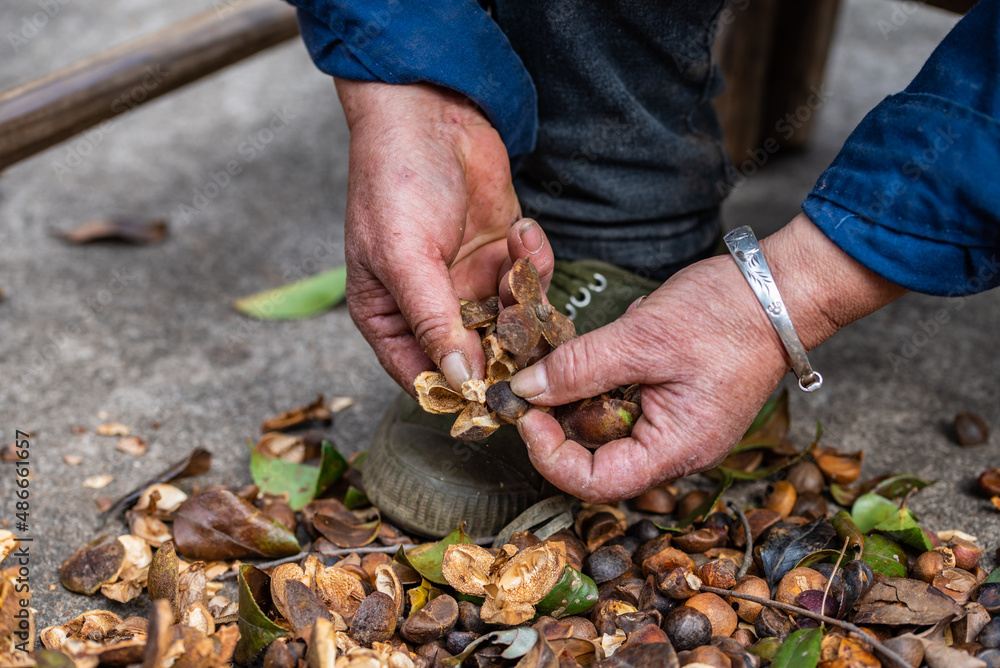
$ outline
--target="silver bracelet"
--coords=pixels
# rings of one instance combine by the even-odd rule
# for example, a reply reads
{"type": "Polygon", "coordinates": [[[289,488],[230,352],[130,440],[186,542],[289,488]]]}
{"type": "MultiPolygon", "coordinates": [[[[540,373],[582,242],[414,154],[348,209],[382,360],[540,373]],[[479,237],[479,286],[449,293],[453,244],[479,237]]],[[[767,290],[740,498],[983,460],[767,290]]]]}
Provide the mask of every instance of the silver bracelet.
{"type": "Polygon", "coordinates": [[[724,240],[732,256],[758,299],[779,336],[789,356],[801,390],[808,392],[812,392],[820,388],[823,382],[821,374],[813,369],[801,342],[785,307],[757,239],[749,226],[743,226],[733,230],[724,236],[724,240]]]}

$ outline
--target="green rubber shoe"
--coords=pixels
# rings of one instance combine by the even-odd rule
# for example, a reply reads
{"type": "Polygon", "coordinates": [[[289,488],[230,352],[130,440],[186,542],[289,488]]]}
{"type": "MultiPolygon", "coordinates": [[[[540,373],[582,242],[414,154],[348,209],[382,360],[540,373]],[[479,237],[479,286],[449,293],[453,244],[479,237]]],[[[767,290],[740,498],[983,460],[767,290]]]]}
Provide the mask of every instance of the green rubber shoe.
{"type": "MultiPolygon", "coordinates": [[[[465,531],[472,536],[489,536],[495,534],[528,507],[556,491],[532,467],[523,442],[513,426],[503,426],[488,438],[477,442],[457,441],[448,434],[456,416],[426,414],[413,399],[404,393],[391,406],[374,435],[364,467],[364,484],[367,497],[389,520],[407,531],[432,537],[442,537],[466,521],[465,531]]],[[[621,316],[634,300],[655,290],[660,283],[642,279],[627,271],[603,262],[588,260],[573,262],[557,262],[548,297],[551,303],[574,321],[578,333],[586,333],[621,316]]]]}

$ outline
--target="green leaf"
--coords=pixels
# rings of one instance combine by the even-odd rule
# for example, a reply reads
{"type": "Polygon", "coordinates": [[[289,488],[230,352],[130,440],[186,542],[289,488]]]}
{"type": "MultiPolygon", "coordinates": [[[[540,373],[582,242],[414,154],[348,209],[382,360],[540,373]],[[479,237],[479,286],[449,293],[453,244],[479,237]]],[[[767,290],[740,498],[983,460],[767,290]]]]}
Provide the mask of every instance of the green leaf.
{"type": "Polygon", "coordinates": [[[237,663],[245,665],[251,664],[265,647],[269,645],[275,640],[288,634],[288,630],[278,624],[264,612],[264,609],[274,610],[270,592],[270,576],[250,564],[241,566],[238,577],[238,625],[240,637],[235,649],[234,658],[237,663]]]}
{"type": "Polygon", "coordinates": [[[934,546],[926,534],[918,524],[915,516],[903,506],[888,518],[875,526],[874,530],[884,534],[897,541],[905,544],[924,552],[933,550],[934,546]]]}
{"type": "Polygon", "coordinates": [[[816,564],[826,562],[835,563],[840,555],[840,551],[833,549],[823,549],[811,553],[803,557],[795,564],[795,568],[804,567],[811,567],[816,564]]]}
{"type": "Polygon", "coordinates": [[[783,644],[781,639],[774,637],[764,637],[749,647],[748,646],[747,651],[765,661],[772,661],[783,644]]]}
{"type": "Polygon", "coordinates": [[[848,547],[856,548],[863,550],[864,535],[846,510],[841,510],[831,517],[830,521],[834,528],[838,537],[842,540],[848,540],[848,547]]]}
{"type": "Polygon", "coordinates": [[[563,577],[553,587],[535,606],[537,612],[557,618],[580,614],[592,608],[598,601],[597,586],[591,578],[568,566],[564,570],[563,577]]]}
{"type": "Polygon", "coordinates": [[[464,524],[436,543],[429,543],[417,546],[406,552],[402,546],[396,554],[396,560],[413,568],[425,579],[437,584],[449,585],[442,573],[441,566],[445,550],[450,545],[462,543],[472,543],[472,539],[464,533],[464,524]]]}
{"type": "Polygon", "coordinates": [[[344,506],[350,510],[352,510],[371,505],[371,504],[365,493],[352,485],[350,485],[345,495],[344,506]]]}
{"type": "Polygon", "coordinates": [[[898,509],[896,504],[877,494],[869,493],[857,498],[852,507],[851,516],[856,526],[862,533],[867,534],[873,530],[876,525],[892,516],[898,509]]]}
{"type": "Polygon", "coordinates": [[[891,540],[879,534],[864,537],[864,552],[861,560],[868,564],[872,571],[891,577],[906,578],[906,555],[904,550],[897,544],[891,540]]]}
{"type": "Polygon", "coordinates": [[[893,499],[906,497],[912,491],[918,491],[937,482],[934,480],[928,480],[905,474],[901,474],[888,477],[882,480],[869,491],[872,493],[878,494],[889,499],[893,499]]]}
{"type": "Polygon", "coordinates": [[[809,447],[784,462],[768,468],[755,470],[749,472],[722,466],[718,466],[706,473],[721,472],[726,472],[733,478],[737,480],[757,480],[769,477],[774,474],[799,462],[807,455],[813,452],[822,436],[823,430],[821,423],[817,422],[817,430],[813,441],[809,447]]]}
{"type": "Polygon", "coordinates": [[[993,570],[987,577],[984,581],[984,583],[993,583],[1000,582],[1000,567],[993,570]]]}
{"type": "Polygon", "coordinates": [[[797,630],[787,637],[781,647],[774,656],[770,668],[815,668],[819,661],[823,631],[819,628],[797,630]]]}
{"type": "Polygon", "coordinates": [[[346,471],[348,466],[344,458],[329,441],[322,441],[319,467],[310,463],[290,462],[271,457],[254,450],[251,455],[250,470],[255,485],[259,487],[261,492],[279,495],[287,492],[289,504],[293,510],[298,511],[320,494],[346,471]]]}
{"type": "Polygon", "coordinates": [[[836,503],[842,506],[847,507],[851,506],[857,499],[860,495],[859,487],[852,485],[843,485],[836,483],[830,483],[829,490],[832,497],[836,503]]]}
{"type": "Polygon", "coordinates": [[[789,394],[787,388],[783,388],[782,392],[776,397],[766,401],[748,429],[741,442],[757,440],[770,440],[779,441],[784,438],[788,431],[790,422],[789,407],[789,394]]]}
{"type": "Polygon", "coordinates": [[[246,315],[263,320],[284,320],[306,318],[328,310],[344,299],[346,288],[346,266],[341,266],[286,285],[238,299],[234,303],[235,308],[246,315]]]}

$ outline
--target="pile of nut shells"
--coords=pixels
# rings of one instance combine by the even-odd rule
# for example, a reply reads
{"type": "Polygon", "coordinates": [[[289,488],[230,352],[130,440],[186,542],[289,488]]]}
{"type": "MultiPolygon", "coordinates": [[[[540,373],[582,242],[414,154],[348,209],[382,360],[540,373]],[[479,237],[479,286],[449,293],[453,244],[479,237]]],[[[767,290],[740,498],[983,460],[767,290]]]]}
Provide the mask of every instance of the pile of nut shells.
{"type": "MultiPolygon", "coordinates": [[[[452,437],[462,440],[479,440],[487,437],[503,424],[513,424],[529,410],[530,404],[512,392],[508,380],[514,373],[540,360],[555,348],[576,336],[574,324],[544,300],[535,267],[528,260],[517,260],[508,275],[513,304],[503,307],[497,296],[478,302],[462,300],[461,311],[464,327],[479,331],[486,360],[486,378],[466,381],[459,391],[452,389],[441,371],[428,371],[419,375],[413,385],[422,409],[433,414],[458,413],[451,431],[452,437]]],[[[614,440],[627,437],[641,413],[639,387],[630,386],[554,409],[554,414],[562,426],[567,437],[592,449],[614,440]]]]}

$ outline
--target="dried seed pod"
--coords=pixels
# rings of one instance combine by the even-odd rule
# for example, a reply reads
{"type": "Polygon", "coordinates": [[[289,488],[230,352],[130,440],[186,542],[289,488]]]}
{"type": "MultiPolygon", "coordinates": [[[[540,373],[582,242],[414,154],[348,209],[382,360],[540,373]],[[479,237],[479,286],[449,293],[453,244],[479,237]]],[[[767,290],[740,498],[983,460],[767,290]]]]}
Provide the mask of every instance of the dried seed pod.
{"type": "Polygon", "coordinates": [[[729,589],[735,585],[736,579],[737,568],[736,564],[727,559],[717,559],[708,562],[699,568],[698,575],[702,582],[714,588],[729,589]]]}
{"type": "Polygon", "coordinates": [[[289,638],[278,638],[269,645],[264,655],[262,664],[263,668],[298,668],[299,662],[305,658],[305,647],[303,643],[289,641],[289,638]]]}
{"type": "Polygon", "coordinates": [[[748,628],[737,628],[730,637],[737,642],[743,647],[746,648],[756,642],[757,638],[748,628]]]}
{"type": "Polygon", "coordinates": [[[671,598],[679,600],[687,599],[697,594],[701,585],[701,580],[692,571],[691,567],[677,567],[665,574],[658,582],[658,587],[660,591],[671,598]]]}
{"type": "Polygon", "coordinates": [[[861,472],[861,464],[863,457],[863,452],[849,453],[844,453],[832,448],[820,448],[815,452],[814,457],[817,465],[829,482],[840,484],[849,484],[857,480],[861,472]]]}
{"type": "Polygon", "coordinates": [[[527,357],[539,342],[542,335],[542,327],[532,307],[523,303],[519,303],[504,309],[498,316],[496,333],[498,342],[504,351],[516,359],[527,357]]]}
{"type": "Polygon", "coordinates": [[[789,468],[786,480],[790,483],[798,494],[810,493],[815,494],[820,494],[823,490],[825,486],[825,480],[822,472],[818,466],[812,462],[804,461],[796,464],[789,468]]]}
{"type": "Polygon", "coordinates": [[[607,599],[598,603],[591,611],[590,616],[590,620],[594,625],[599,635],[614,635],[617,628],[616,620],[620,615],[638,611],[635,607],[622,601],[614,599],[607,599]]]}
{"type": "Polygon", "coordinates": [[[988,468],[982,472],[977,481],[978,488],[981,494],[989,498],[1000,495],[1000,468],[988,468]]]}
{"type": "Polygon", "coordinates": [[[954,416],[953,424],[954,434],[959,444],[965,447],[986,443],[989,437],[989,428],[984,419],[977,414],[968,412],[960,412],[954,416]]]}
{"type": "Polygon", "coordinates": [[[951,549],[955,557],[955,566],[967,571],[971,571],[977,567],[983,552],[983,548],[971,541],[957,536],[954,536],[948,543],[947,547],[951,549]]]}
{"type": "Polygon", "coordinates": [[[936,575],[931,583],[933,587],[955,600],[958,604],[963,605],[968,602],[977,583],[974,577],[966,571],[956,568],[946,568],[936,575]]]}
{"type": "Polygon", "coordinates": [[[487,632],[487,628],[480,615],[480,606],[470,601],[458,601],[459,619],[459,625],[462,630],[478,634],[482,634],[487,632]]]}
{"type": "Polygon", "coordinates": [[[420,404],[424,411],[434,414],[440,414],[457,413],[463,410],[468,402],[462,395],[452,389],[443,373],[435,371],[425,371],[418,375],[414,382],[415,393],[420,404]]]}
{"type": "Polygon", "coordinates": [[[641,562],[643,573],[645,575],[662,575],[670,572],[677,568],[685,568],[689,570],[694,570],[695,565],[691,557],[684,552],[672,547],[667,547],[641,562]]]}
{"type": "Polygon", "coordinates": [[[991,620],[989,612],[980,603],[972,602],[964,605],[965,615],[950,624],[953,642],[957,645],[975,642],[982,631],[991,620]]]}
{"type": "Polygon", "coordinates": [[[455,439],[467,441],[478,441],[487,437],[503,425],[496,416],[483,404],[469,401],[460,413],[451,429],[450,434],[455,439]]]}
{"type": "Polygon", "coordinates": [[[809,590],[825,591],[827,578],[817,571],[811,568],[799,567],[791,570],[781,579],[775,593],[774,600],[794,605],[802,592],[809,590]]]}
{"type": "Polygon", "coordinates": [[[792,509],[791,515],[802,517],[811,520],[821,517],[826,517],[828,513],[828,509],[826,501],[821,494],[812,492],[805,492],[798,494],[795,504],[792,509]]]}
{"type": "Polygon", "coordinates": [[[271,573],[270,578],[270,588],[272,599],[276,608],[283,618],[288,618],[288,612],[285,591],[286,585],[289,580],[295,580],[310,586],[312,582],[308,582],[304,571],[298,564],[292,563],[285,563],[275,567],[271,573]]]}
{"type": "Polygon", "coordinates": [[[707,616],[712,624],[712,636],[728,636],[736,630],[739,621],[737,615],[731,606],[719,596],[713,593],[700,593],[686,600],[685,605],[698,610],[707,616]]]}
{"type": "MultiPolygon", "coordinates": [[[[400,635],[408,641],[418,644],[422,644],[436,640],[451,632],[459,616],[459,608],[455,599],[446,594],[433,598],[429,603],[406,619],[400,630],[400,635]]],[[[456,653],[449,647],[450,652],[456,653]]],[[[479,634],[469,634],[475,636],[479,634]]]]}
{"type": "MultiPolygon", "coordinates": [[[[611,598],[623,601],[632,605],[638,605],[639,596],[644,585],[643,580],[628,573],[627,574],[601,584],[598,590],[599,600],[603,600],[611,598]]],[[[631,569],[639,570],[632,565],[631,569]]]]}
{"type": "MultiPolygon", "coordinates": [[[[623,512],[614,506],[600,504],[596,505],[586,505],[577,515],[574,527],[577,533],[584,542],[588,553],[593,551],[612,538],[623,535],[627,526],[626,518],[623,512]]],[[[581,558],[585,559],[587,555],[583,554],[581,558]]]]}
{"type": "Polygon", "coordinates": [[[584,572],[588,575],[598,584],[614,579],[626,573],[632,566],[631,554],[624,548],[620,546],[609,546],[605,545],[594,551],[587,559],[584,565],[584,572]]]}
{"type": "Polygon", "coordinates": [[[390,596],[381,592],[375,592],[362,601],[350,624],[350,638],[361,645],[369,647],[375,642],[386,642],[391,638],[396,628],[395,603],[390,596]]]}
{"type": "Polygon", "coordinates": [[[656,585],[655,576],[649,576],[644,583],[639,595],[638,604],[638,610],[657,610],[661,615],[665,615],[678,606],[679,604],[678,600],[669,597],[662,593],[656,585]]]}
{"type": "Polygon", "coordinates": [[[498,296],[493,296],[481,301],[472,301],[461,299],[461,315],[463,323],[463,327],[467,329],[474,329],[484,327],[495,322],[500,312],[498,296]]]}
{"type": "Polygon", "coordinates": [[[125,563],[126,550],[124,545],[114,537],[107,535],[101,535],[74,552],[60,567],[60,581],[65,588],[76,593],[90,595],[96,593],[102,585],[114,582],[125,563]]]}
{"type": "Polygon", "coordinates": [[[1000,614],[1000,583],[994,582],[992,583],[984,583],[978,586],[973,599],[989,611],[991,615],[996,615],[1000,614]]]}
{"type": "Polygon", "coordinates": [[[464,594],[481,597],[486,597],[484,586],[490,583],[489,573],[495,557],[485,548],[472,544],[454,544],[446,548],[442,562],[442,573],[449,584],[458,591],[464,594]]]}
{"type": "Polygon", "coordinates": [[[633,555],[633,559],[636,563],[641,565],[645,560],[665,549],[671,547],[672,538],[672,534],[664,534],[656,537],[640,545],[640,546],[633,555]]]}
{"type": "Polygon", "coordinates": [[[922,664],[924,655],[924,646],[920,639],[912,635],[902,635],[882,641],[885,646],[894,651],[907,661],[912,668],[917,668],[922,664]]]}
{"type": "Polygon", "coordinates": [[[485,398],[487,406],[506,422],[513,424],[531,408],[529,402],[515,394],[511,391],[509,381],[503,380],[489,386],[486,391],[485,398]]]}
{"type": "Polygon", "coordinates": [[[685,661],[685,665],[695,665],[699,667],[706,666],[712,668],[731,668],[731,661],[721,650],[711,645],[703,645],[692,649],[685,661]]]}
{"type": "Polygon", "coordinates": [[[173,541],[166,541],[153,555],[148,573],[147,588],[150,600],[167,599],[173,609],[178,593],[178,579],[179,561],[173,541]]]}
{"type": "Polygon", "coordinates": [[[562,543],[567,555],[567,561],[569,565],[578,570],[582,570],[582,565],[591,551],[587,547],[581,540],[567,530],[563,530],[551,536],[543,542],[551,544],[562,543]]]}
{"type": "Polygon", "coordinates": [[[648,611],[638,611],[620,614],[615,621],[616,626],[630,636],[638,630],[646,626],[653,626],[658,628],[662,622],[662,615],[653,609],[648,611]]]}
{"type": "Polygon", "coordinates": [[[762,607],[754,622],[754,628],[756,635],[760,638],[767,638],[772,637],[779,638],[783,638],[796,629],[796,626],[788,614],[770,607],[762,607]]]}
{"type": "Polygon", "coordinates": [[[680,606],[666,616],[663,623],[663,628],[675,649],[679,651],[691,650],[708,643],[712,635],[712,624],[708,617],[696,609],[688,606],[680,606]]]}
{"type": "Polygon", "coordinates": [[[385,564],[379,564],[375,569],[375,576],[373,579],[373,583],[377,591],[387,594],[392,598],[395,605],[395,613],[398,618],[402,617],[406,598],[404,592],[402,585],[392,566],[385,564]]]}
{"type": "Polygon", "coordinates": [[[284,616],[288,623],[296,634],[304,634],[309,627],[313,627],[319,619],[330,620],[332,614],[327,609],[325,604],[309,586],[298,580],[287,580],[284,587],[285,607],[284,616]]]}
{"type": "MultiPolygon", "coordinates": [[[[759,538],[763,535],[765,531],[781,520],[781,516],[775,511],[761,508],[748,511],[746,515],[751,531],[751,543],[756,543],[759,538]]],[[[745,531],[741,523],[734,528],[731,534],[732,544],[738,547],[742,547],[746,545],[745,531]]]]}
{"type": "Polygon", "coordinates": [[[675,497],[670,491],[663,487],[658,487],[650,490],[631,500],[631,505],[636,511],[654,514],[659,514],[663,515],[672,513],[676,507],[677,502],[675,497]]]}
{"type": "Polygon", "coordinates": [[[777,512],[782,518],[786,518],[791,514],[797,499],[797,492],[791,483],[787,481],[779,481],[772,484],[769,488],[764,500],[764,507],[777,512]]]}
{"type": "Polygon", "coordinates": [[[936,576],[945,568],[944,557],[939,551],[929,551],[921,554],[917,557],[911,570],[911,575],[916,578],[928,583],[931,583],[936,576]]]}
{"type": "Polygon", "coordinates": [[[366,595],[365,590],[360,580],[341,568],[320,566],[316,571],[313,587],[320,598],[330,610],[340,615],[349,622],[353,619],[366,595]]]}
{"type": "Polygon", "coordinates": [[[687,553],[703,553],[726,542],[726,533],[715,528],[701,528],[685,534],[678,534],[673,537],[671,545],[687,553]]]}
{"type": "Polygon", "coordinates": [[[943,568],[952,568],[956,567],[957,561],[953,552],[950,547],[944,546],[937,546],[933,551],[941,555],[943,566],[943,568]]]}
{"type": "MultiPolygon", "coordinates": [[[[756,576],[748,575],[739,579],[734,586],[729,589],[734,592],[770,600],[770,590],[765,580],[756,576]]],[[[733,607],[740,619],[749,623],[754,623],[761,611],[763,606],[758,603],[733,597],[726,597],[727,602],[733,607]]]]}

